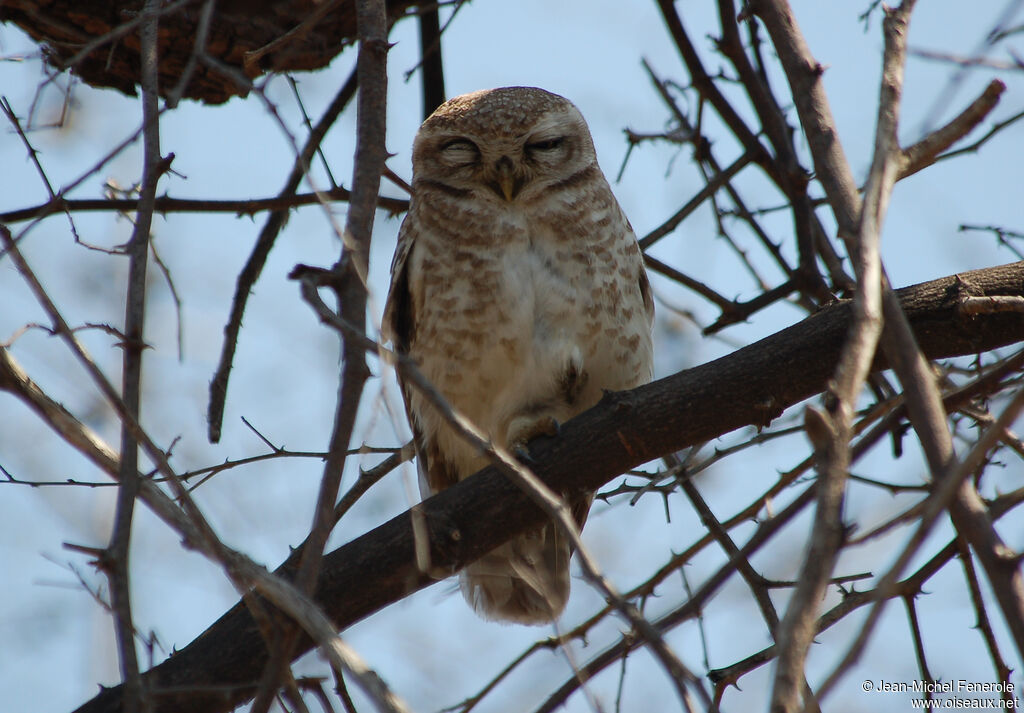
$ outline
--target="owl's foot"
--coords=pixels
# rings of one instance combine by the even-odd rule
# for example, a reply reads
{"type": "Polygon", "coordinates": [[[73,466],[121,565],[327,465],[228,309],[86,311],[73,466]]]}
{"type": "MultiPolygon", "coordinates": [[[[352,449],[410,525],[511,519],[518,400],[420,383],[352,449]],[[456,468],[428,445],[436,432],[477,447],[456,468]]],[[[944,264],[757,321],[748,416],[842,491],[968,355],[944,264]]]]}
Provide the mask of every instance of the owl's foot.
{"type": "Polygon", "coordinates": [[[535,462],[528,450],[528,443],[535,438],[543,436],[552,437],[559,435],[561,427],[559,422],[552,416],[525,415],[513,419],[509,426],[507,433],[507,441],[509,450],[521,461],[527,464],[534,464],[535,462]]]}

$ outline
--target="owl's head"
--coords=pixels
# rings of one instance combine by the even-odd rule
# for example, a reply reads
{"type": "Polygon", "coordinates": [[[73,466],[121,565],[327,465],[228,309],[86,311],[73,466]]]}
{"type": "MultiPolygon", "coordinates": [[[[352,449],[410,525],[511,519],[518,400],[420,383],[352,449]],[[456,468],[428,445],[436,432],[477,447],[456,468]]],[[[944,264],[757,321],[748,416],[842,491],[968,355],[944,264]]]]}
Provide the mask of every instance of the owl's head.
{"type": "Polygon", "coordinates": [[[474,92],[453,98],[444,103],[424,122],[416,136],[413,151],[413,184],[432,187],[451,194],[507,203],[523,201],[544,193],[546,188],[569,181],[596,167],[595,151],[587,125],[577,108],[565,98],[538,88],[526,87],[508,87],[474,92]]]}

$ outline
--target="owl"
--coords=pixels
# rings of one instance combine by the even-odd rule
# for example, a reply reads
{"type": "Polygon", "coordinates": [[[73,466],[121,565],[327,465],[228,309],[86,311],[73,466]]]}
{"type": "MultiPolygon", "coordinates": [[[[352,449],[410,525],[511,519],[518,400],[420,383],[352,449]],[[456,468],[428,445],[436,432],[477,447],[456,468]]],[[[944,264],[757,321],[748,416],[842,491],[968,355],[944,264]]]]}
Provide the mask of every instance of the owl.
{"type": "MultiPolygon", "coordinates": [[[[652,298],[637,240],[599,167],[589,129],[577,108],[565,98],[537,88],[510,87],[473,92],[446,101],[423,123],[414,140],[411,205],[399,233],[383,327],[395,349],[411,358],[447,401],[499,445],[520,453],[532,437],[557,432],[558,424],[597,404],[604,390],[627,390],[652,378],[652,298]]],[[[467,600],[484,618],[532,624],[551,622],[562,612],[569,595],[570,544],[552,521],[507,543],[463,569],[460,585],[467,600]]],[[[450,487],[489,464],[487,458],[463,441],[411,385],[401,384],[414,439],[423,497],[450,487]]],[[[579,527],[583,527],[593,496],[571,504],[579,527]]]]}

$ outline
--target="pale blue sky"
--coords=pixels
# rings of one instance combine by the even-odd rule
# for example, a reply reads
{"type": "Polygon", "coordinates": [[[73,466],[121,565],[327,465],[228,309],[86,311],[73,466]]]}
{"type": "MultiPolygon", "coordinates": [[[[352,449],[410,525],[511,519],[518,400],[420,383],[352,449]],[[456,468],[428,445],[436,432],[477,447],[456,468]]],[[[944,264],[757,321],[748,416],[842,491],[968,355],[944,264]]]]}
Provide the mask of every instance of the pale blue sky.
{"type": "MultiPolygon", "coordinates": [[[[154,220],[154,238],[184,297],[185,361],[176,361],[174,306],[161,277],[153,272],[149,311],[145,423],[160,444],[179,436],[174,462],[182,470],[265,451],[239,419],[244,415],[275,443],[298,451],[324,448],[333,413],[338,351],[335,336],[319,325],[285,276],[296,262],[329,265],[339,248],[319,207],[293,213],[249,302],[231,385],[223,442],[214,448],[205,439],[206,389],[217,360],[235,278],[263,221],[230,216],[180,215],[154,220]]],[[[573,99],[590,123],[602,166],[614,178],[626,152],[622,130],[661,131],[669,118],[640,64],[644,57],[662,77],[685,81],[685,73],[652,2],[477,2],[463,8],[443,41],[448,94],[510,84],[538,85],[573,99]]],[[[0,487],[0,571],[4,572],[4,607],[0,617],[0,685],[4,710],[55,713],[70,710],[117,677],[111,623],[59,563],[73,562],[92,584],[103,583],[80,557],[62,550],[63,541],[101,546],[109,535],[113,489],[0,487]]],[[[930,169],[897,185],[883,239],[883,256],[893,283],[902,285],[1016,259],[988,237],[957,233],[959,223],[986,223],[1024,231],[1020,175],[1024,126],[1013,126],[978,153],[930,169]]],[[[433,586],[351,628],[344,636],[417,711],[434,711],[471,693],[546,630],[482,623],[446,583],[433,586]]],[[[257,100],[232,100],[220,108],[184,103],[161,124],[163,151],[177,155],[160,191],[177,197],[245,198],[275,195],[291,162],[291,146],[257,100]]],[[[224,540],[270,566],[276,565],[308,529],[321,463],[289,459],[224,473],[198,491],[199,502],[224,540]]],[[[183,646],[237,600],[220,570],[182,548],[166,527],[140,508],[132,560],[137,625],[157,632],[164,647],[183,646]]],[[[870,163],[881,41],[877,12],[866,32],[857,18],[867,4],[800,1],[793,6],[814,54],[828,68],[824,79],[848,157],[860,179],[870,163]]],[[[661,502],[650,496],[634,507],[595,508],[583,537],[617,587],[625,590],[700,534],[701,524],[681,497],[672,503],[672,523],[665,524],[661,502]]],[[[71,322],[119,322],[126,263],[74,246],[65,219],[57,215],[31,230],[22,249],[71,322]]],[[[78,85],[68,125],[30,134],[54,186],[71,181],[140,123],[139,100],[78,85]]],[[[688,147],[639,146],[614,190],[639,235],[657,226],[702,186],[688,147]]],[[[919,606],[930,622],[928,648],[935,675],[990,681],[990,669],[958,579],[935,579],[919,606]]],[[[0,464],[20,478],[105,480],[8,395],[0,397],[0,464]]],[[[11,351],[36,381],[113,443],[115,426],[84,374],[56,341],[31,331],[11,351]]],[[[784,304],[726,332],[722,340],[704,340],[662,305],[656,335],[659,375],[708,360],[798,320],[801,312],[784,304]]],[[[706,206],[652,252],[730,296],[751,297],[757,290],[718,239],[706,206]]],[[[907,710],[906,698],[860,693],[862,677],[916,678],[904,614],[894,605],[860,669],[845,680],[826,710],[907,710]]],[[[730,460],[701,479],[702,492],[723,517],[802,458],[807,445],[797,436],[730,460]]],[[[418,79],[401,78],[419,60],[415,24],[405,21],[391,37],[388,142],[393,170],[408,179],[411,139],[421,118],[418,79]]],[[[976,49],[1002,5],[947,2],[920,3],[912,23],[910,45],[965,55],[976,49]]],[[[742,582],[730,581],[705,612],[712,667],[727,665],[769,643],[763,624],[742,582]]],[[[956,112],[995,74],[971,71],[938,117],[930,113],[953,71],[949,66],[912,59],[908,69],[902,138],[906,142],[956,112]]],[[[528,709],[569,675],[563,657],[538,653],[478,709],[495,712],[528,709]]],[[[339,527],[333,542],[344,542],[408,507],[415,500],[411,469],[376,486],[339,527]]],[[[0,135],[0,212],[41,202],[46,195],[16,136],[5,127],[0,135]]],[[[392,382],[374,380],[368,390],[358,438],[375,445],[393,445],[406,435],[386,407],[402,411],[392,382]]],[[[8,259],[0,262],[0,342],[24,324],[43,318],[8,259]]],[[[643,653],[631,661],[623,710],[656,710],[674,695],[657,666],[643,653]]],[[[0,62],[0,90],[24,117],[41,76],[38,61],[0,62]]],[[[779,579],[794,574],[808,524],[805,517],[754,559],[779,579]]],[[[316,118],[352,66],[351,50],[324,72],[297,76],[309,113],[316,118]]],[[[379,315],[398,221],[378,213],[370,273],[379,315]]],[[[139,179],[141,152],[134,145],[81,187],[74,197],[97,197],[106,178],[126,186],[139,179]]],[[[354,112],[348,111],[324,143],[334,176],[350,184],[354,112]]],[[[677,6],[711,70],[720,65],[704,35],[716,29],[713,4],[687,1],[677,6]]],[[[113,215],[75,216],[83,241],[108,246],[126,241],[131,225],[113,215]]],[[[852,488],[846,516],[870,526],[908,502],[852,488]]],[[[726,700],[729,710],[763,710],[771,671],[766,667],[746,676],[726,700]]],[[[812,685],[829,671],[858,618],[821,637],[809,665],[812,685]]],[[[889,479],[913,482],[921,473],[916,451],[894,464],[882,452],[861,466],[889,479]]],[[[716,312],[694,294],[655,278],[658,295],[710,322],[716,312]]],[[[673,632],[669,640],[689,666],[704,670],[697,629],[690,623],[673,632]]],[[[999,74],[1009,88],[990,121],[1005,119],[1024,107],[1024,83],[1019,72],[999,74]]],[[[103,334],[80,335],[108,374],[118,374],[120,354],[103,334]]],[[[598,596],[577,579],[565,623],[579,622],[597,607],[598,596]]],[[[776,204],[777,198],[752,171],[737,181],[751,205],[776,204]]],[[[268,89],[293,131],[298,117],[287,82],[279,77],[268,89]]],[[[0,55],[32,53],[32,42],[10,26],[2,26],[0,55]]],[[[697,582],[721,564],[721,554],[711,549],[688,565],[687,575],[697,582]]],[[[878,547],[844,556],[843,571],[877,569],[878,547]]],[[[736,144],[712,123],[708,128],[721,164],[737,158],[736,144]]],[[[605,624],[576,656],[585,661],[615,637],[617,625],[605,624]]],[[[792,255],[791,218],[781,213],[764,224],[792,255]]],[[[610,670],[591,689],[609,707],[615,701],[617,674],[610,670]]],[[[1024,528],[1018,517],[1000,527],[1011,546],[1024,548],[1024,528]]],[[[660,612],[682,597],[674,579],[650,610],[660,612]]],[[[1000,481],[1020,486],[1021,464],[1012,461],[1000,481]]],[[[60,98],[51,91],[40,111],[52,116],[60,98]]],[[[568,710],[590,710],[578,693],[568,710]]],[[[322,673],[324,665],[308,659],[305,669],[322,673]]],[[[881,543],[892,552],[903,536],[881,543]]]]}

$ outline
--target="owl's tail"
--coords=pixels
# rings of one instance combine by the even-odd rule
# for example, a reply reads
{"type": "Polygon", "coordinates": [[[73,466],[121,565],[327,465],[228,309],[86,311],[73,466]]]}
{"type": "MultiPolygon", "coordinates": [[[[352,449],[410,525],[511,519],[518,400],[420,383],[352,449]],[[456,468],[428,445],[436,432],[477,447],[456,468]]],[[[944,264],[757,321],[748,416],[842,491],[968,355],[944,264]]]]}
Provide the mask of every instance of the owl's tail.
{"type": "Polygon", "coordinates": [[[526,624],[541,624],[553,621],[564,609],[570,591],[569,563],[571,552],[568,541],[552,522],[540,528],[521,535],[489,553],[463,570],[460,580],[462,592],[477,613],[488,619],[511,621],[526,624]]]}

